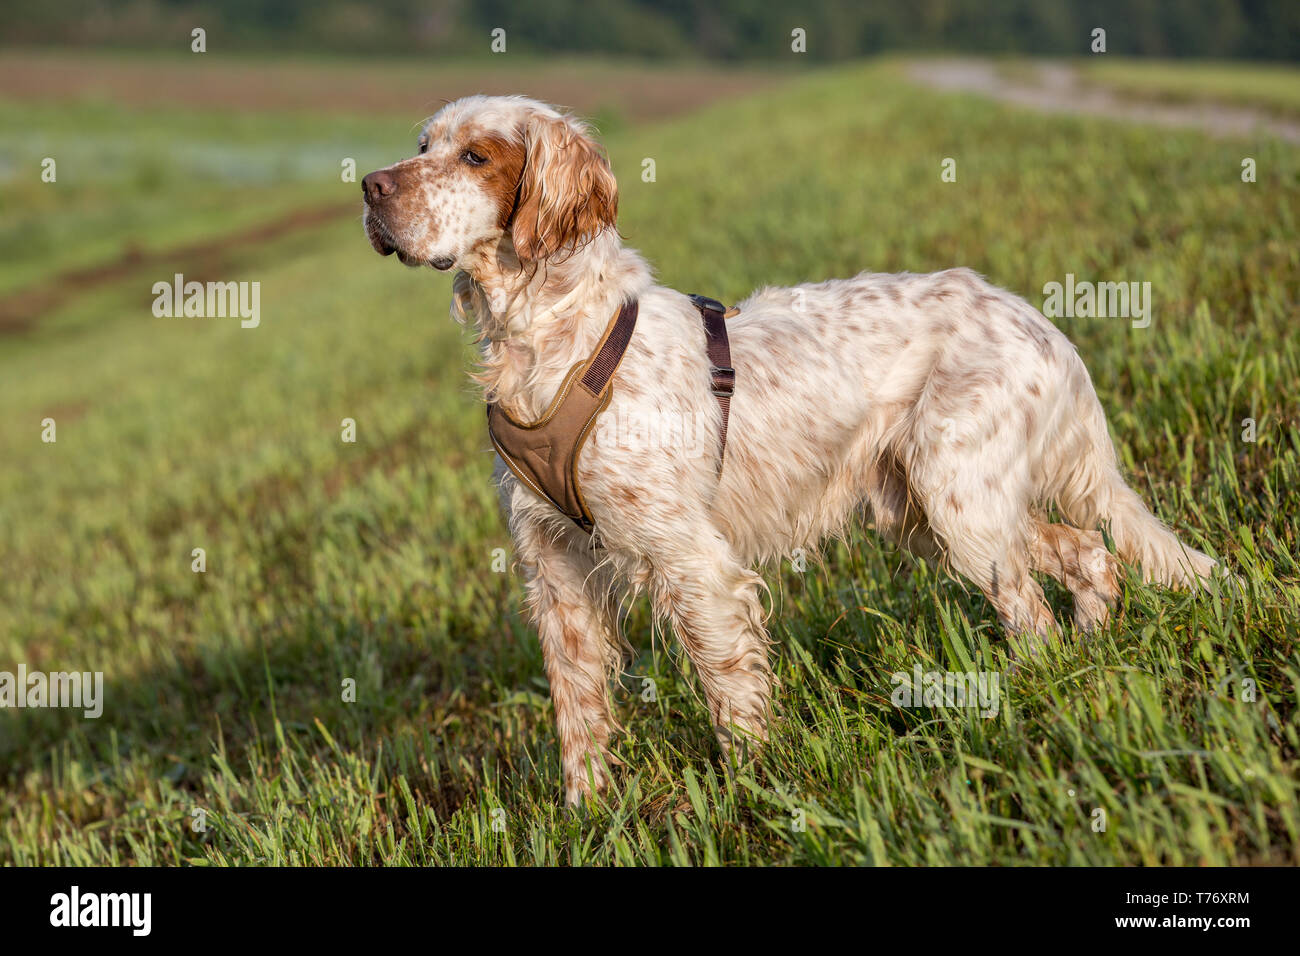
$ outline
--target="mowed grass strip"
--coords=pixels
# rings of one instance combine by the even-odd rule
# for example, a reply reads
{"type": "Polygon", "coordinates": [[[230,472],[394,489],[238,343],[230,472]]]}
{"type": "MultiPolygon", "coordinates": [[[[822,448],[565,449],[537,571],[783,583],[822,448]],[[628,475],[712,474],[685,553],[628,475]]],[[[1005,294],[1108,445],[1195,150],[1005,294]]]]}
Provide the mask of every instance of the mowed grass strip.
{"type": "MultiPolygon", "coordinates": [[[[1135,486],[1190,542],[1225,557],[1244,582],[1241,594],[1177,595],[1127,581],[1124,605],[1109,628],[1011,669],[991,612],[980,596],[862,532],[827,548],[820,562],[768,568],[781,708],[771,747],[756,764],[725,772],[688,664],[636,604],[626,624],[637,654],[614,689],[622,768],[608,799],[578,815],[563,810],[552,716],[536,640],[519,616],[521,587],[492,489],[481,407],[463,373],[473,354],[468,335],[447,319],[448,280],[374,256],[351,221],[268,241],[224,278],[262,282],[262,326],[243,331],[235,319],[154,319],[146,289],[121,284],[69,299],[33,329],[0,341],[0,668],[104,670],[105,714],[95,722],[59,709],[0,714],[0,860],[19,863],[250,864],[1167,864],[1297,862],[1297,478],[1297,153],[1278,144],[1253,144],[1260,182],[1240,183],[1240,144],[1073,118],[1055,119],[913,89],[886,66],[841,68],[679,120],[627,127],[608,139],[623,191],[622,230],[673,286],[734,301],[755,286],[880,270],[972,267],[1039,304],[1043,283],[1076,277],[1152,282],[1157,307],[1150,329],[1119,319],[1060,319],[1090,368],[1135,486]],[[891,673],[922,670],[999,672],[998,712],[893,706],[891,673]],[[58,419],[58,443],[39,442],[43,417],[58,419]],[[943,158],[957,158],[957,183],[940,182],[943,158]],[[342,419],[356,419],[358,442],[340,441],[342,419]],[[194,547],[206,549],[207,573],[190,571],[194,547]],[[643,159],[655,158],[655,182],[642,181],[643,159]],[[1254,419],[1257,441],[1242,441],[1244,418],[1254,419]]],[[[282,133],[264,129],[267,155],[283,150],[282,133]]]]}
{"type": "MultiPolygon", "coordinates": [[[[510,61],[394,58],[377,60],[301,56],[270,60],[219,54],[139,55],[121,53],[11,50],[0,61],[0,124],[25,133],[0,143],[0,175],[7,180],[0,207],[0,327],[27,326],[49,307],[49,286],[82,287],[86,270],[126,269],[171,247],[284,220],[338,192],[346,162],[357,176],[411,154],[420,121],[454,98],[475,93],[522,93],[578,110],[606,133],[632,122],[663,118],[781,84],[791,71],[723,68],[687,61],[670,69],[585,58],[511,56],[510,61]],[[53,159],[54,184],[41,175],[53,159]]],[[[353,200],[359,186],[345,192],[353,200]]]]}
{"type": "Polygon", "coordinates": [[[158,108],[237,109],[245,113],[289,111],[360,116],[380,114],[392,118],[431,114],[446,101],[473,94],[524,94],[564,104],[590,115],[610,113],[643,121],[674,116],[704,104],[776,86],[792,71],[774,63],[758,67],[719,66],[696,59],[670,64],[556,54],[490,54],[486,39],[479,58],[419,57],[352,58],[326,55],[294,55],[271,59],[222,52],[215,41],[209,53],[148,54],[79,50],[7,50],[0,64],[0,97],[30,102],[82,101],[158,108]]]}
{"type": "Polygon", "coordinates": [[[1294,65],[1281,64],[1245,64],[1216,61],[1147,61],[1139,59],[1103,57],[1093,57],[1079,62],[1087,79],[1128,95],[1163,99],[1172,102],[1214,102],[1253,107],[1281,116],[1300,119],[1300,90],[1294,65]]]}

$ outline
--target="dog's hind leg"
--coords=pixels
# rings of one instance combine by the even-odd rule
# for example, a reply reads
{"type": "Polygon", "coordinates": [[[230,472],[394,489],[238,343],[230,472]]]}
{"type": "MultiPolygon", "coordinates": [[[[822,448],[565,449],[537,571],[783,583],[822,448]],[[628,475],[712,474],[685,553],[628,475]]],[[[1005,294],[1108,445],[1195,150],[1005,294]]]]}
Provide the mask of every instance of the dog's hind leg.
{"type": "Polygon", "coordinates": [[[909,473],[910,483],[922,501],[929,526],[942,545],[953,570],[975,583],[994,607],[1004,628],[1013,635],[1033,635],[1043,639],[1057,627],[1041,588],[1030,573],[1031,520],[1028,507],[1027,476],[1011,462],[998,462],[989,449],[970,448],[963,450],[950,444],[941,455],[917,456],[909,473]]]}
{"type": "Polygon", "coordinates": [[[1103,410],[1081,361],[1075,356],[1069,373],[1074,377],[1075,405],[1072,427],[1056,433],[1051,451],[1055,470],[1054,488],[1045,497],[1056,501],[1064,518],[1073,524],[1089,528],[1106,525],[1120,559],[1138,566],[1145,581],[1194,590],[1224,573],[1217,561],[1185,544],[1149,510],[1139,495],[1122,478],[1103,410]]]}
{"type": "Polygon", "coordinates": [[[1053,524],[1035,517],[1030,546],[1031,565],[1033,569],[1050,575],[1071,591],[1074,598],[1074,619],[1077,626],[1086,631],[1105,624],[1120,592],[1118,581],[1118,563],[1106,547],[1104,538],[1099,532],[1082,530],[1065,524],[1053,524]]]}

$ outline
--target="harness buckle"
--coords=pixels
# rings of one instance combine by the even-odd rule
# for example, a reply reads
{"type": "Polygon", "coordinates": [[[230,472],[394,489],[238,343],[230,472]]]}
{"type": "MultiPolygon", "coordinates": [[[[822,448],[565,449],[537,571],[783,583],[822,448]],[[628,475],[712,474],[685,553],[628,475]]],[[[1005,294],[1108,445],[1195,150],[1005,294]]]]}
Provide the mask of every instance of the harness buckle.
{"type": "Polygon", "coordinates": [[[712,393],[718,397],[728,397],[733,396],[736,378],[734,368],[714,366],[710,365],[710,370],[712,378],[712,393]]]}
{"type": "Polygon", "coordinates": [[[709,297],[697,294],[692,294],[688,297],[695,303],[697,307],[715,311],[720,314],[725,314],[727,310],[726,306],[717,300],[709,297]]]}

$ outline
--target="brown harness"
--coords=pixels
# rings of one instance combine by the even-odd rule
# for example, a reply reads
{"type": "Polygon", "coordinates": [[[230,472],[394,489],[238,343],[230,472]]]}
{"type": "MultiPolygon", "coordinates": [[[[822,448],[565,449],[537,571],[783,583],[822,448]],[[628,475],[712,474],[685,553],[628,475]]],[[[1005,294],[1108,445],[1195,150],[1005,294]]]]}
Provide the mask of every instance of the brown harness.
{"type": "MultiPolygon", "coordinates": [[[[577,466],[581,450],[598,417],[612,400],[612,378],[622,360],[637,322],[638,302],[625,302],[607,327],[592,357],[572,367],[542,418],[531,424],[518,423],[498,403],[487,404],[488,432],[494,447],[514,475],[536,494],[550,501],[558,510],[589,534],[595,525],[578,485],[577,466]]],[[[738,310],[728,310],[718,301],[693,294],[690,298],[700,312],[706,333],[712,390],[721,408],[719,472],[725,451],[731,397],[736,383],[724,320],[738,310]]]]}

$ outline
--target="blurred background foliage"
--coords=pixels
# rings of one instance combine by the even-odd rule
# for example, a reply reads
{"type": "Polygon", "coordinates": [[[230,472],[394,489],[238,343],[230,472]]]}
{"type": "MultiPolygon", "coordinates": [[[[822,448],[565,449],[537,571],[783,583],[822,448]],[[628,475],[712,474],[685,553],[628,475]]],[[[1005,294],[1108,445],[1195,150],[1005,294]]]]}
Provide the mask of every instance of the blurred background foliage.
{"type": "Polygon", "coordinates": [[[489,54],[489,35],[495,28],[505,28],[512,53],[578,52],[665,58],[692,56],[761,60],[787,55],[790,30],[805,28],[819,59],[842,59],[889,50],[931,50],[1058,55],[1087,53],[1093,28],[1107,27],[1107,52],[1141,56],[1300,59],[1300,4],[1292,0],[1031,0],[911,0],[905,3],[880,0],[807,0],[795,5],[753,0],[536,0],[524,4],[503,0],[235,0],[219,3],[188,0],[67,0],[54,4],[33,4],[26,0],[0,0],[0,21],[6,25],[0,45],[113,45],[129,48],[187,47],[190,29],[202,27],[228,47],[299,52],[489,54]]]}

